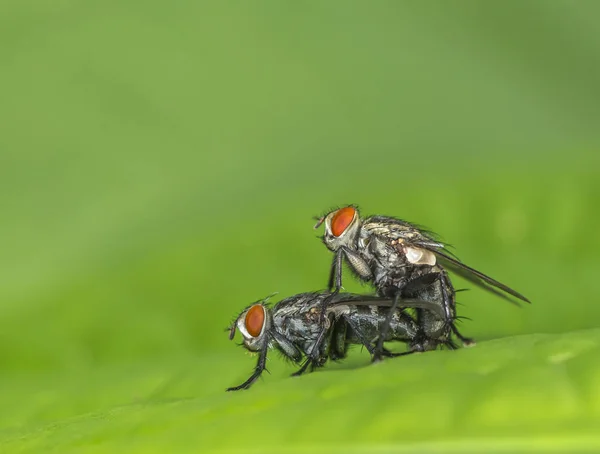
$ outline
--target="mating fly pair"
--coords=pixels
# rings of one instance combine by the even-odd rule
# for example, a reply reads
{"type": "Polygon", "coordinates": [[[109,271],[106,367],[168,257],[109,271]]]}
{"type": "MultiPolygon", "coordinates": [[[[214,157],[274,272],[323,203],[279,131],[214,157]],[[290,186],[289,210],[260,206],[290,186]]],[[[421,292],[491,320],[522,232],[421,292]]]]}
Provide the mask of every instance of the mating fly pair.
{"type": "Polygon", "coordinates": [[[448,275],[449,270],[480,287],[514,303],[514,298],[529,302],[524,296],[492,278],[462,263],[430,232],[400,219],[383,216],[361,218],[356,206],[348,206],[332,211],[319,218],[315,229],[325,224],[325,232],[322,239],[326,247],[334,253],[329,279],[329,293],[304,293],[286,299],[271,308],[260,302],[249,307],[238,317],[230,329],[230,339],[234,336],[236,328],[241,331],[246,349],[260,353],[254,374],[245,382],[229,391],[248,388],[264,370],[268,347],[274,347],[297,363],[306,357],[306,362],[294,375],[302,374],[308,366],[320,367],[329,359],[343,359],[350,344],[360,344],[367,348],[375,361],[384,356],[399,356],[384,349],[384,342],[395,340],[407,343],[408,351],[402,354],[432,350],[439,346],[456,347],[451,337],[453,332],[465,345],[473,344],[472,340],[461,335],[456,326],[455,292],[448,275]],[[344,261],[361,281],[372,283],[377,296],[364,296],[340,293],[342,286],[342,269],[344,261]]]}

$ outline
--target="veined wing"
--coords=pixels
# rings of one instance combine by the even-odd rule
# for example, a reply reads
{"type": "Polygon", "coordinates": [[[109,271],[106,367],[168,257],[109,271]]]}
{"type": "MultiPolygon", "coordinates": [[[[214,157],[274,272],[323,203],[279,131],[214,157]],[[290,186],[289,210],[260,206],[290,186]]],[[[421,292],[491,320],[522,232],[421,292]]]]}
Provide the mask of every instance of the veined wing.
{"type": "Polygon", "coordinates": [[[509,295],[527,303],[531,303],[531,301],[523,295],[504,284],[469,266],[464,264],[459,260],[449,255],[438,250],[433,251],[436,255],[441,265],[445,268],[467,280],[489,292],[496,294],[496,295],[513,303],[519,304],[506,295],[509,295]]]}

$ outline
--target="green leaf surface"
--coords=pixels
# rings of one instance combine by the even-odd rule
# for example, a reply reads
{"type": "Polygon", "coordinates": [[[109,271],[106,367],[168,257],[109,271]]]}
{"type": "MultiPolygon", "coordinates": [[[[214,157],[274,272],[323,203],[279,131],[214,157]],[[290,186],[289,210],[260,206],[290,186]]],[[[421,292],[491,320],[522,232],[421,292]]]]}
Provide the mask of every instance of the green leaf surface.
{"type": "Polygon", "coordinates": [[[472,348],[455,351],[428,352],[369,365],[366,355],[352,355],[352,360],[299,378],[285,376],[292,368],[273,363],[275,372],[266,376],[248,391],[226,393],[223,388],[245,377],[241,367],[251,368],[251,361],[231,361],[230,357],[183,358],[179,361],[140,364],[135,370],[128,366],[97,371],[79,371],[78,384],[72,378],[50,394],[41,392],[24,400],[63,407],[64,414],[81,413],[50,423],[1,433],[0,443],[7,452],[35,451],[72,452],[195,452],[199,450],[265,452],[359,452],[363,451],[478,452],[559,452],[571,449],[594,452],[600,448],[600,396],[599,379],[600,329],[557,335],[526,335],[483,342],[472,348]],[[134,390],[138,398],[127,395],[134,390]]]}
{"type": "MultiPolygon", "coordinates": [[[[5,0],[0,3],[0,452],[391,452],[550,452],[599,451],[600,234],[600,53],[599,2],[559,0],[480,2],[466,0],[422,2],[164,1],[5,0]],[[525,294],[534,303],[518,309],[479,290],[458,293],[462,333],[479,341],[475,348],[425,353],[369,365],[368,355],[356,349],[347,360],[299,378],[288,377],[294,369],[276,354],[270,355],[268,373],[247,392],[223,392],[248,377],[255,362],[226,338],[225,326],[249,303],[277,291],[280,298],[325,287],[331,258],[314,231],[312,218],[330,207],[355,202],[364,213],[392,215],[423,225],[440,234],[466,263],[525,294]]],[[[349,291],[371,293],[347,274],[343,286],[349,291]]],[[[457,277],[456,288],[469,286],[457,277]]]]}

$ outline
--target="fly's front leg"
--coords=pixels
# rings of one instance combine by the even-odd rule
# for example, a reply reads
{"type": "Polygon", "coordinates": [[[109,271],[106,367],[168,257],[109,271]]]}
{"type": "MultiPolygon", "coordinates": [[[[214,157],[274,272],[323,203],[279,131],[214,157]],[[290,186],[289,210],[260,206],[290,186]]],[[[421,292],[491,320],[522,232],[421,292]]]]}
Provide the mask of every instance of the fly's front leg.
{"type": "Polygon", "coordinates": [[[342,282],[343,260],[345,258],[358,275],[365,280],[369,280],[372,275],[367,263],[355,252],[346,247],[341,247],[336,253],[333,260],[331,268],[329,282],[328,284],[331,295],[324,299],[321,305],[321,314],[320,318],[321,330],[309,357],[312,364],[318,359],[321,343],[323,341],[327,328],[325,320],[327,308],[330,300],[338,294],[342,287],[342,282]]]}
{"type": "Polygon", "coordinates": [[[315,342],[315,348],[312,349],[310,356],[310,361],[313,362],[318,359],[318,349],[324,338],[327,329],[326,322],[326,312],[329,301],[339,293],[342,288],[342,282],[343,262],[344,256],[352,264],[353,253],[347,247],[342,247],[336,251],[332,262],[328,284],[328,289],[331,293],[329,297],[325,298],[322,303],[320,309],[321,310],[320,319],[321,330],[315,342]]]}
{"type": "Polygon", "coordinates": [[[328,286],[329,291],[338,292],[342,289],[342,280],[343,260],[345,259],[351,267],[361,279],[367,281],[371,280],[373,276],[368,264],[358,253],[346,247],[342,246],[336,253],[333,260],[331,268],[328,286]]]}
{"type": "Polygon", "coordinates": [[[342,286],[342,273],[343,253],[344,255],[343,249],[339,249],[335,254],[332,262],[330,270],[330,274],[328,284],[328,290],[335,293],[339,292],[342,286]]]}
{"type": "Polygon", "coordinates": [[[342,250],[347,261],[352,268],[361,279],[365,281],[369,281],[373,279],[373,274],[370,268],[368,263],[356,252],[346,247],[342,247],[341,250],[342,250]]]}
{"type": "Polygon", "coordinates": [[[258,378],[266,368],[266,363],[268,347],[268,342],[265,342],[260,351],[259,356],[255,370],[251,376],[243,383],[239,386],[227,388],[226,392],[227,391],[235,391],[243,389],[248,389],[258,378]]]}
{"type": "Polygon", "coordinates": [[[297,363],[301,361],[303,356],[301,352],[291,341],[280,334],[276,330],[272,334],[277,346],[285,356],[291,359],[297,363]]]}

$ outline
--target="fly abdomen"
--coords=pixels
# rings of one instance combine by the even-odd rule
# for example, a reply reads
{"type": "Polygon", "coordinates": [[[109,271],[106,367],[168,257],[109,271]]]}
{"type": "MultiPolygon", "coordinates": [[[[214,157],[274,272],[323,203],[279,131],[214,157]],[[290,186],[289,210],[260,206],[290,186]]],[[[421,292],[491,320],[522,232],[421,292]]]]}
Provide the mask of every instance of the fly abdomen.
{"type": "MultiPolygon", "coordinates": [[[[419,331],[418,325],[413,318],[403,312],[399,312],[397,317],[394,315],[390,324],[389,333],[386,340],[410,341],[416,337],[419,331]]],[[[380,330],[383,329],[383,321],[380,326],[380,330]]]]}
{"type": "MultiPolygon", "coordinates": [[[[360,343],[363,339],[374,344],[381,334],[389,309],[377,306],[367,306],[365,307],[357,307],[346,316],[348,327],[348,341],[352,343],[360,343]]],[[[417,324],[414,319],[398,308],[392,316],[389,330],[386,335],[386,341],[401,341],[405,342],[413,340],[417,335],[419,330],[417,324]]]]}

